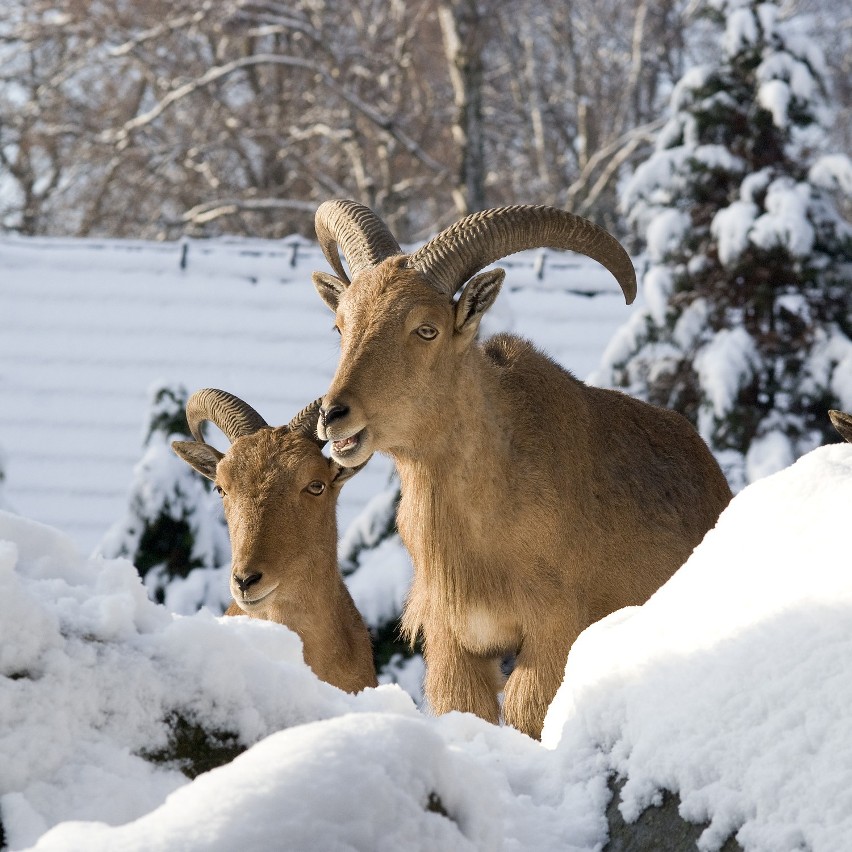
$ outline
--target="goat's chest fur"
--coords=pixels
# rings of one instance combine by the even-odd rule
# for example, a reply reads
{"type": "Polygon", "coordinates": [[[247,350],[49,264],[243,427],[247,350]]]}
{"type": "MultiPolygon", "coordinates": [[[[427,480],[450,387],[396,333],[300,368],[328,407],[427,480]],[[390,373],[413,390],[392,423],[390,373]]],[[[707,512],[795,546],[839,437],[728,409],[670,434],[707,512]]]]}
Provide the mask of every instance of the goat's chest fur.
{"type": "Polygon", "coordinates": [[[683,418],[617,393],[587,387],[522,340],[503,335],[487,341],[477,377],[477,392],[457,401],[451,417],[437,428],[429,457],[394,457],[403,483],[398,526],[416,569],[403,624],[408,635],[449,630],[471,651],[505,650],[549,629],[571,635],[617,608],[641,603],[683,563],[727,502],[731,494],[711,454],[683,418]]]}
{"type": "Polygon", "coordinates": [[[565,575],[556,565],[560,548],[555,520],[545,503],[518,507],[508,500],[488,500],[485,486],[479,491],[480,505],[472,494],[466,498],[446,493],[454,477],[440,484],[438,477],[425,478],[416,483],[406,482],[403,474],[403,495],[398,514],[398,528],[414,563],[414,579],[404,618],[404,628],[409,635],[432,630],[450,630],[462,646],[477,654],[493,654],[517,648],[541,608],[564,596],[565,575]],[[528,582],[531,574],[537,578],[535,583],[528,582]]]}

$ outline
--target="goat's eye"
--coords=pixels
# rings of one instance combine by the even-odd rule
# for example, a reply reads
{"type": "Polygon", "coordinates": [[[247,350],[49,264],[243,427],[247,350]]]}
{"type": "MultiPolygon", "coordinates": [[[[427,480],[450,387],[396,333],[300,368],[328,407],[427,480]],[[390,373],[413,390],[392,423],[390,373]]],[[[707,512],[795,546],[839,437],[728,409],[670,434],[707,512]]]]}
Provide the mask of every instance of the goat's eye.
{"type": "Polygon", "coordinates": [[[418,336],[425,340],[432,340],[436,338],[439,332],[432,325],[424,324],[415,329],[418,336]]]}
{"type": "Polygon", "coordinates": [[[214,484],[214,490],[221,496],[219,497],[224,497],[226,493],[222,487],[220,485],[216,484],[215,486],[214,484]]]}
{"type": "Polygon", "coordinates": [[[333,329],[338,335],[341,335],[341,331],[338,325],[334,324],[333,329]]]}
{"type": "Polygon", "coordinates": [[[319,496],[324,492],[325,488],[325,484],[320,481],[316,480],[311,482],[306,486],[306,490],[311,494],[315,496],[319,496]]]}

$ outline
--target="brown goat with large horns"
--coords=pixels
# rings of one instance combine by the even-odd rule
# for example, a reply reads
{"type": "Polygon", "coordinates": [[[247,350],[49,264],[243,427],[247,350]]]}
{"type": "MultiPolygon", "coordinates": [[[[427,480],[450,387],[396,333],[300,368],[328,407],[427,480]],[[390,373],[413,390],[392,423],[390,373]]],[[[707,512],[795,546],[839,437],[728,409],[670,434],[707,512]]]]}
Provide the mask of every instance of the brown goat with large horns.
{"type": "Polygon", "coordinates": [[[393,457],[403,486],[397,524],[416,568],[402,623],[410,638],[422,633],[427,666],[426,695],[435,712],[469,711],[494,722],[499,720],[500,659],[514,651],[515,667],[504,686],[504,721],[537,738],[546,711],[562,679],[569,649],[582,629],[616,609],[644,602],[688,557],[732,497],[728,484],[708,448],[684,417],[617,392],[586,386],[522,338],[503,334],[478,343],[479,322],[498,294],[504,275],[500,268],[475,274],[509,253],[540,246],[579,251],[601,262],[617,279],[629,304],[636,294],[635,273],[629,257],[614,237],[592,223],[556,208],[521,206],[489,210],[466,217],[408,256],[403,253],[383,222],[369,209],[350,200],[323,203],[316,215],[317,235],[336,276],[315,272],[314,285],[335,316],[342,343],[338,369],[323,402],[319,434],[330,439],[332,456],[343,465],[359,465],[376,450],[393,457]],[[339,245],[350,267],[351,282],[338,256],[339,245]]]}
{"type": "Polygon", "coordinates": [[[222,499],[232,547],[231,590],[234,600],[225,615],[243,614],[284,624],[301,636],[305,661],[319,678],[352,693],[377,684],[370,637],[366,627],[340,575],[337,564],[336,504],[340,486],[360,468],[345,468],[324,456],[321,450],[326,442],[316,436],[319,400],[308,406],[286,425],[272,429],[256,411],[238,397],[221,390],[205,389],[193,393],[186,405],[187,418],[194,441],[174,441],[171,446],[181,458],[213,482],[222,499]],[[232,443],[224,454],[204,441],[201,429],[205,420],[214,423],[232,443]]]}

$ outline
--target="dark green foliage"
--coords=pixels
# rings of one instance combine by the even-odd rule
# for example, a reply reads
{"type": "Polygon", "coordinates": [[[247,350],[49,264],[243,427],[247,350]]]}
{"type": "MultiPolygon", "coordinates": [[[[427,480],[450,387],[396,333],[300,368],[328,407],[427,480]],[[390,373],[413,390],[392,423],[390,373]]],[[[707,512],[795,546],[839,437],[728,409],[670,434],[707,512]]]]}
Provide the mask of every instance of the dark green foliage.
{"type": "MultiPolygon", "coordinates": [[[[110,531],[99,549],[107,557],[125,556],[132,561],[145,581],[151,597],[164,603],[168,585],[176,578],[183,578],[197,568],[212,568],[227,562],[229,558],[227,535],[218,502],[211,497],[211,483],[178,458],[171,448],[172,439],[191,440],[185,413],[187,391],[182,385],[159,385],[152,388],[142,458],[135,468],[126,516],[110,531]]],[[[195,606],[212,605],[212,601],[197,601],[195,606]]]]}
{"type": "Polygon", "coordinates": [[[188,398],[186,389],[181,385],[164,385],[154,389],[152,395],[149,424],[144,444],[149,444],[154,433],[160,433],[164,435],[181,435],[190,440],[190,432],[185,410],[186,403],[188,398]]]}
{"type": "Polygon", "coordinates": [[[403,659],[407,659],[422,652],[422,642],[418,636],[413,649],[408,641],[401,636],[399,615],[397,617],[377,627],[370,627],[373,646],[373,655],[376,671],[380,673],[386,670],[391,661],[398,662],[403,659]]]}
{"type": "MultiPolygon", "coordinates": [[[[145,527],[139,540],[138,550],[133,560],[140,574],[144,577],[150,569],[161,566],[167,577],[186,577],[194,568],[203,567],[203,561],[192,556],[193,546],[193,534],[186,517],[176,519],[166,516],[159,516],[145,527]]],[[[157,602],[163,602],[163,589],[156,596],[157,602]]]]}

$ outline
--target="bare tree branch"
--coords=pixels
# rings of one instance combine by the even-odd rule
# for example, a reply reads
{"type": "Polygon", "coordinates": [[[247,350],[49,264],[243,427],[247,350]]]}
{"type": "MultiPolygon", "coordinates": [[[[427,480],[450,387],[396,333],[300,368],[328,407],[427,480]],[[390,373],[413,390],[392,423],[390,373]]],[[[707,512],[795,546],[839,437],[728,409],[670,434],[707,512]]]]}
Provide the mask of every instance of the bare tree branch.
{"type": "Polygon", "coordinates": [[[430,157],[420,145],[400,128],[397,123],[339,84],[330,73],[315,62],[297,57],[272,54],[260,54],[252,56],[246,56],[209,69],[205,74],[171,91],[149,110],[124,124],[119,130],[103,131],[102,140],[116,144],[120,149],[127,146],[132,132],[153,122],[173,104],[201,89],[214,83],[242,69],[262,65],[279,65],[302,68],[319,76],[328,87],[381,130],[402,144],[407,151],[429,168],[442,175],[447,172],[446,166],[430,157]]]}
{"type": "Polygon", "coordinates": [[[565,195],[566,205],[569,209],[588,209],[599,195],[605,186],[614,176],[617,170],[634,152],[640,145],[649,143],[657,130],[661,128],[666,121],[663,117],[626,132],[598,151],[588,161],[578,177],[568,188],[565,195]],[[591,191],[586,189],[597,170],[603,163],[609,163],[591,191]],[[580,203],[576,200],[585,196],[584,202],[580,203]]]}
{"type": "Polygon", "coordinates": [[[265,212],[273,210],[291,210],[313,214],[317,206],[316,202],[309,202],[287,199],[265,198],[267,199],[219,199],[215,201],[199,205],[185,212],[180,218],[181,223],[203,224],[240,212],[265,212]]]}

